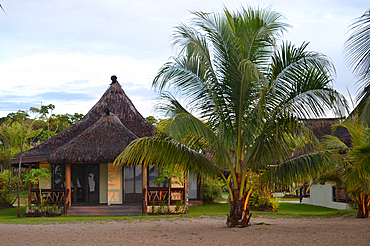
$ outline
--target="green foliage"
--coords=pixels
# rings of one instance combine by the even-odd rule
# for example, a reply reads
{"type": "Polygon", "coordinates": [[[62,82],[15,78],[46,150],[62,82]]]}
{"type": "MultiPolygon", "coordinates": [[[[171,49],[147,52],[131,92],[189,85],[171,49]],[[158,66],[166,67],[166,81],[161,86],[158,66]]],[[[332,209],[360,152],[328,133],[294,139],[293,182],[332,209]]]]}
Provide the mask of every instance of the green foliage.
{"type": "Polygon", "coordinates": [[[0,174],[0,206],[10,206],[14,203],[15,189],[15,188],[17,184],[17,177],[13,175],[10,179],[10,185],[9,182],[9,170],[6,170],[1,173],[0,174]]]}
{"type": "Polygon", "coordinates": [[[370,115],[370,47],[370,8],[361,16],[355,19],[349,27],[349,36],[345,42],[345,56],[347,63],[352,70],[358,80],[359,85],[360,83],[359,93],[357,96],[357,101],[359,102],[357,106],[358,111],[361,115],[364,121],[368,120],[370,115]]]}
{"type": "Polygon", "coordinates": [[[272,198],[270,192],[267,187],[264,183],[262,178],[263,174],[263,172],[259,173],[259,174],[252,172],[251,172],[247,174],[249,179],[248,178],[249,181],[247,186],[247,190],[253,189],[252,190],[249,201],[249,205],[251,210],[273,211],[277,211],[277,210],[279,206],[279,199],[277,198],[272,198]]]}
{"type": "Polygon", "coordinates": [[[184,172],[180,169],[178,165],[169,165],[162,167],[162,168],[159,174],[156,178],[156,180],[151,183],[155,184],[159,184],[165,182],[170,182],[171,185],[174,184],[182,185],[182,183],[180,183],[185,181],[184,174],[184,172]]]}
{"type": "Polygon", "coordinates": [[[174,212],[177,213],[181,212],[185,210],[185,205],[183,200],[179,201],[181,202],[176,202],[175,209],[174,207],[174,212]]]}
{"type": "Polygon", "coordinates": [[[42,168],[40,169],[34,169],[30,170],[30,172],[26,174],[25,175],[24,181],[26,182],[30,182],[35,185],[40,183],[41,182],[46,182],[50,181],[51,175],[51,174],[47,168],[42,168]]]}
{"type": "Polygon", "coordinates": [[[357,217],[368,217],[370,209],[370,137],[370,128],[368,128],[366,123],[364,123],[359,115],[354,116],[349,118],[344,122],[340,124],[336,124],[333,129],[334,132],[339,127],[343,127],[347,129],[351,136],[351,145],[353,146],[348,147],[337,136],[325,136],[323,143],[325,147],[332,151],[332,160],[336,162],[336,166],[327,172],[324,173],[313,183],[316,184],[328,182],[336,187],[341,186],[345,187],[346,191],[350,196],[352,200],[356,202],[359,213],[357,217]]]}
{"type": "Polygon", "coordinates": [[[217,184],[221,189],[223,191],[227,191],[227,187],[226,183],[222,178],[218,178],[217,183],[217,184]]]}
{"type": "Polygon", "coordinates": [[[39,137],[39,139],[42,143],[43,142],[48,139],[52,137],[53,136],[57,135],[57,133],[52,131],[47,130],[43,130],[39,137]]]}
{"type": "Polygon", "coordinates": [[[44,205],[43,197],[41,191],[41,187],[40,183],[42,182],[46,182],[50,181],[51,175],[52,175],[47,168],[43,168],[39,169],[33,169],[28,173],[25,176],[24,181],[26,182],[30,182],[35,185],[38,184],[39,184],[40,205],[41,211],[42,212],[44,212],[45,208],[45,203],[44,205]]]}
{"type": "Polygon", "coordinates": [[[149,122],[151,124],[156,127],[158,122],[158,120],[153,116],[149,116],[144,119],[149,122]]]}
{"type": "Polygon", "coordinates": [[[221,189],[215,181],[211,180],[209,181],[204,182],[203,189],[204,195],[203,193],[203,198],[204,202],[209,203],[213,202],[215,199],[220,197],[222,193],[222,191],[221,189]]]}
{"type": "Polygon", "coordinates": [[[279,199],[277,198],[273,198],[269,195],[264,194],[266,193],[261,193],[257,190],[255,191],[253,191],[250,199],[249,204],[251,208],[251,210],[260,210],[265,211],[263,210],[272,211],[277,211],[279,206],[279,199]]]}

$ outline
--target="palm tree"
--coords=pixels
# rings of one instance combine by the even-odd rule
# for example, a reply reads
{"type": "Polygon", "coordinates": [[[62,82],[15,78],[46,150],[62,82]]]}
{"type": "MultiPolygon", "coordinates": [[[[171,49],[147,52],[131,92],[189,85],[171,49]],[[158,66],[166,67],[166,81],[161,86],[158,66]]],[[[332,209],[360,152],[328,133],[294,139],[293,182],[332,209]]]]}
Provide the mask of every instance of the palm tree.
{"type": "Polygon", "coordinates": [[[350,31],[352,31],[350,35],[347,39],[345,43],[345,57],[348,64],[358,79],[358,82],[361,86],[362,92],[361,90],[357,98],[359,103],[358,106],[358,110],[362,115],[364,120],[369,118],[370,114],[370,47],[370,8],[360,17],[354,20],[354,21],[350,26],[350,31]]]}
{"type": "MultiPolygon", "coordinates": [[[[248,180],[248,171],[252,170],[256,171],[282,163],[291,158],[292,148],[296,147],[297,139],[310,139],[315,137],[301,123],[302,118],[323,116],[326,110],[334,109],[341,110],[345,108],[344,98],[331,87],[334,73],[334,67],[328,58],[320,53],[307,51],[308,42],[297,47],[288,42],[277,45],[280,36],[288,26],[284,21],[283,16],[270,8],[256,8],[248,7],[232,13],[225,8],[222,13],[211,13],[195,12],[190,26],[183,24],[176,27],[173,43],[180,53],[171,61],[163,65],[153,82],[153,87],[161,93],[160,102],[155,109],[169,119],[159,125],[160,132],[155,137],[138,139],[131,143],[115,161],[115,165],[139,164],[160,166],[177,164],[192,172],[211,175],[219,173],[227,183],[231,202],[230,214],[227,220],[227,226],[247,226],[251,216],[248,209],[248,191],[246,187],[248,180]],[[230,183],[220,170],[226,168],[231,172],[230,183]],[[174,93],[179,97],[186,107],[175,98],[174,93]]],[[[277,177],[291,177],[290,180],[297,180],[306,175],[315,175],[323,169],[327,163],[318,161],[323,155],[319,151],[317,155],[302,156],[288,162],[288,168],[279,168],[277,177]],[[298,162],[307,166],[300,175],[292,175],[300,171],[298,162]]]]}
{"type": "Polygon", "coordinates": [[[323,143],[327,148],[336,150],[333,157],[337,162],[336,167],[332,170],[321,175],[315,182],[315,184],[329,182],[336,186],[343,186],[350,195],[352,200],[356,202],[358,210],[357,218],[369,218],[370,200],[370,129],[362,122],[358,116],[354,116],[353,118],[348,118],[344,123],[335,125],[332,131],[334,131],[339,127],[344,127],[349,131],[352,141],[352,146],[349,147],[336,136],[327,136],[323,142],[323,143]]]}

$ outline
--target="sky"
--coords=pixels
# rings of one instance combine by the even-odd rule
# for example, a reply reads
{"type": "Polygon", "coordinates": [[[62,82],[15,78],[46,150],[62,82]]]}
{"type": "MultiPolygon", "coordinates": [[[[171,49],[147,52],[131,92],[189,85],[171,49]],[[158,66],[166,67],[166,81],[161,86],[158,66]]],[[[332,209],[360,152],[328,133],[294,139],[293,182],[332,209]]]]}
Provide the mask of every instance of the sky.
{"type": "Polygon", "coordinates": [[[291,26],[282,38],[298,45],[305,41],[310,41],[309,50],[323,53],[331,58],[336,68],[337,73],[333,87],[348,98],[348,90],[353,98],[357,91],[356,80],[345,63],[343,57],[343,49],[349,24],[356,18],[362,15],[370,6],[368,0],[311,0],[303,1],[297,0],[259,1],[207,0],[150,0],[146,1],[106,0],[62,0],[0,0],[6,14],[0,11],[0,117],[4,117],[9,113],[50,104],[55,104],[54,114],[77,113],[86,114],[101,97],[111,82],[110,77],[116,75],[123,89],[143,116],[156,115],[153,109],[157,95],[151,88],[152,81],[160,67],[176,54],[171,46],[171,36],[176,25],[187,22],[192,16],[191,12],[198,11],[208,12],[219,11],[226,7],[230,10],[236,10],[243,6],[271,6],[283,15],[291,26]]]}

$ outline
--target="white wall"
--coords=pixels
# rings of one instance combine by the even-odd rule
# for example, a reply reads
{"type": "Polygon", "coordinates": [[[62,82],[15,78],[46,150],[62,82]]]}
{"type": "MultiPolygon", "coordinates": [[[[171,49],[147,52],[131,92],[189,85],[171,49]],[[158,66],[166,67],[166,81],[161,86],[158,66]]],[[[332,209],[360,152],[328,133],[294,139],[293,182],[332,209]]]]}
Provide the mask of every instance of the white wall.
{"type": "Polygon", "coordinates": [[[323,185],[315,185],[311,186],[309,193],[310,193],[310,197],[308,198],[303,198],[302,203],[305,204],[320,206],[331,208],[344,210],[346,209],[350,209],[348,203],[338,202],[334,202],[333,199],[333,192],[332,185],[331,185],[327,183],[323,185]]]}

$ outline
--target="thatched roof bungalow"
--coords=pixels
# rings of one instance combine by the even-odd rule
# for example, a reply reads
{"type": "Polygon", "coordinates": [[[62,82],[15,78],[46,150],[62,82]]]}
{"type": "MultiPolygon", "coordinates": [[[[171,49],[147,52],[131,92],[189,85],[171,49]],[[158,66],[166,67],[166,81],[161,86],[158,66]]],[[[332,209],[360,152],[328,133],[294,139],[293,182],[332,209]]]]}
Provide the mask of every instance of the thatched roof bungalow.
{"type": "MultiPolygon", "coordinates": [[[[163,199],[168,188],[162,187],[153,187],[152,182],[158,173],[152,167],[148,177],[148,168],[137,167],[127,167],[120,169],[114,168],[112,163],[131,141],[140,137],[153,136],[156,129],[149,123],[142,116],[136,109],[121,87],[117,80],[116,76],[111,76],[112,83],[100,99],[79,122],[62,132],[30,150],[23,153],[22,166],[30,168],[48,168],[52,174],[50,182],[40,184],[42,189],[48,193],[46,197],[62,197],[49,195],[56,191],[65,190],[63,201],[70,206],[68,214],[102,215],[139,214],[146,211],[146,206],[141,206],[147,203],[148,197],[163,199]],[[102,204],[110,205],[114,204],[121,205],[119,209],[115,208],[102,213],[102,204]],[[86,206],[100,205],[98,209],[89,211],[86,206]]],[[[12,165],[18,166],[20,155],[12,159],[12,165]]],[[[184,187],[178,189],[184,199],[184,187]]],[[[32,202],[35,196],[30,192],[29,198],[32,202]]],[[[195,179],[195,192],[197,193],[197,184],[195,179]]]]}
{"type": "MultiPolygon", "coordinates": [[[[121,122],[132,132],[138,137],[151,136],[154,134],[154,127],[144,119],[142,115],[138,112],[131,101],[127,96],[116,79],[116,76],[112,76],[112,82],[109,87],[100,99],[79,122],[64,131],[33,148],[23,154],[23,162],[26,167],[31,163],[38,163],[44,161],[48,161],[51,154],[54,150],[68,142],[99,120],[104,113],[104,109],[109,109],[112,113],[116,115],[121,122]]],[[[19,155],[12,160],[12,164],[16,164],[19,160],[19,155]]]]}

